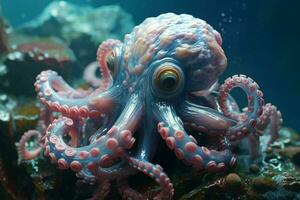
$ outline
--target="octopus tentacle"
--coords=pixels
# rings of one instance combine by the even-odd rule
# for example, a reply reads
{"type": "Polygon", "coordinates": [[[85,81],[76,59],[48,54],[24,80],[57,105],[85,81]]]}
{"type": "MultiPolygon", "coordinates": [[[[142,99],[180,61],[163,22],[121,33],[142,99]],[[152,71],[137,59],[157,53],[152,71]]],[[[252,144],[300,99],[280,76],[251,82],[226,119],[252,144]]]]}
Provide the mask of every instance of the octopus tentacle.
{"type": "Polygon", "coordinates": [[[41,72],[41,74],[37,76],[37,80],[35,84],[36,91],[38,92],[39,98],[43,104],[47,105],[51,110],[59,112],[66,116],[75,117],[89,117],[94,118],[98,117],[102,114],[107,114],[112,110],[112,106],[116,103],[118,98],[122,93],[121,87],[119,86],[112,87],[111,89],[104,92],[98,91],[96,90],[92,93],[87,96],[73,97],[67,97],[58,93],[61,91],[76,91],[69,86],[56,72],[50,70],[41,72]]]}
{"type": "Polygon", "coordinates": [[[35,130],[30,130],[26,132],[25,132],[21,138],[19,142],[18,151],[19,155],[22,160],[30,160],[36,158],[40,153],[42,149],[42,146],[40,146],[33,150],[27,150],[26,145],[26,144],[32,137],[36,137],[36,140],[39,141],[40,141],[42,136],[40,132],[35,130]]]}
{"type": "Polygon", "coordinates": [[[270,127],[270,133],[271,137],[269,141],[268,142],[268,146],[274,142],[279,136],[279,130],[281,126],[282,122],[282,118],[281,113],[278,109],[277,111],[277,107],[269,103],[265,105],[264,104],[262,114],[258,119],[257,126],[256,126],[258,131],[256,132],[260,135],[262,135],[264,130],[269,123],[270,127]]]}
{"type": "MultiPolygon", "coordinates": [[[[143,130],[141,130],[142,133],[139,138],[139,142],[137,151],[135,153],[135,160],[139,160],[141,162],[145,162],[145,163],[154,156],[155,151],[157,147],[158,138],[156,134],[153,134],[157,131],[153,127],[152,118],[148,116],[144,119],[147,122],[143,125],[145,126],[143,130]]],[[[119,187],[119,191],[123,198],[126,199],[146,199],[141,194],[134,190],[129,187],[126,179],[128,175],[132,175],[138,172],[138,169],[133,167],[130,163],[129,155],[125,154],[125,162],[122,166],[121,164],[118,166],[114,166],[114,168],[110,170],[109,177],[114,177],[118,178],[117,182],[119,187]]],[[[102,175],[104,173],[103,170],[107,171],[104,169],[99,168],[98,172],[101,170],[102,175]]]]}
{"type": "MultiPolygon", "coordinates": [[[[77,177],[81,178],[86,182],[93,183],[96,179],[99,180],[110,179],[108,180],[119,179],[126,179],[128,176],[133,175],[137,173],[137,170],[128,165],[128,161],[122,157],[122,160],[119,162],[110,167],[104,167],[106,168],[99,167],[92,172],[87,172],[87,171],[83,169],[83,170],[77,173],[77,177]]],[[[143,134],[142,138],[139,138],[139,143],[137,151],[135,152],[136,156],[140,158],[147,159],[152,158],[154,151],[153,149],[157,149],[152,145],[157,145],[156,142],[155,135],[151,134],[153,127],[149,128],[144,131],[148,134],[143,134]]],[[[102,136],[105,135],[105,128],[101,127],[95,134],[91,136],[90,141],[90,142],[94,142],[97,138],[102,136]]],[[[123,153],[127,155],[124,157],[128,157],[128,156],[125,152],[123,153]]]]}
{"type": "MultiPolygon", "coordinates": [[[[91,185],[95,183],[97,180],[96,181],[96,176],[91,173],[89,169],[85,168],[82,169],[82,170],[76,173],[76,177],[81,179],[81,182],[91,184],[91,185]]],[[[99,183],[102,182],[102,181],[108,179],[106,178],[101,177],[101,181],[99,178],[98,181],[99,183]]]]}
{"type": "Polygon", "coordinates": [[[102,180],[98,187],[98,189],[94,195],[91,199],[92,200],[101,200],[105,199],[105,198],[108,194],[110,191],[110,187],[111,185],[109,180],[107,179],[103,180],[102,180]]]}
{"type": "Polygon", "coordinates": [[[100,86],[100,90],[103,90],[101,91],[108,89],[112,84],[113,83],[110,71],[108,67],[106,62],[106,58],[113,49],[114,48],[117,46],[121,45],[121,41],[113,39],[109,39],[105,41],[99,46],[97,53],[97,58],[100,69],[101,74],[101,78],[100,80],[101,82],[99,86],[100,86]]]}
{"type": "Polygon", "coordinates": [[[247,77],[243,75],[236,75],[232,77],[227,79],[226,79],[224,84],[220,87],[219,96],[219,100],[220,108],[224,114],[226,116],[233,119],[237,120],[239,122],[235,126],[231,126],[227,131],[227,136],[228,134],[230,140],[234,141],[235,140],[244,138],[250,132],[255,132],[256,130],[257,120],[262,113],[263,110],[262,107],[264,103],[263,97],[263,93],[259,90],[259,86],[252,79],[247,77]],[[232,110],[228,108],[228,102],[227,100],[229,92],[236,87],[238,87],[244,90],[247,96],[248,100],[248,105],[247,109],[240,113],[230,111],[232,110]]]}
{"type": "Polygon", "coordinates": [[[254,134],[250,134],[247,139],[248,139],[249,145],[248,143],[249,147],[249,154],[252,159],[254,159],[258,157],[260,153],[259,150],[260,140],[259,136],[254,134]]]}
{"type": "Polygon", "coordinates": [[[143,106],[138,95],[133,94],[127,103],[123,111],[111,129],[107,131],[107,134],[102,136],[92,143],[86,146],[80,147],[71,147],[66,144],[63,139],[63,135],[68,133],[70,129],[75,126],[72,119],[63,117],[53,122],[49,127],[47,132],[46,153],[54,163],[57,163],[61,169],[66,169],[70,167],[73,171],[78,172],[87,167],[92,173],[99,166],[104,167],[110,164],[114,159],[123,155],[124,153],[124,149],[130,149],[134,143],[135,140],[132,135],[141,119],[143,106]]]}
{"type": "MultiPolygon", "coordinates": [[[[99,166],[97,170],[93,171],[94,176],[91,179],[91,174],[83,173],[82,172],[82,171],[77,173],[78,177],[83,178],[87,183],[89,179],[92,183],[94,181],[95,177],[100,180],[107,179],[111,180],[116,179],[120,179],[120,182],[124,182],[125,180],[128,176],[136,174],[138,171],[129,165],[127,157],[129,157],[127,153],[124,152],[124,156],[121,161],[117,163],[110,167],[104,168],[100,167],[99,166]]],[[[152,128],[154,127],[149,125],[151,124],[150,123],[145,125],[149,128],[147,128],[142,132],[145,133],[141,135],[139,139],[138,149],[135,153],[135,154],[138,160],[139,159],[147,160],[152,158],[155,152],[154,150],[156,149],[158,137],[152,133],[157,130],[152,128]]],[[[123,187],[124,191],[122,189],[122,192],[127,191],[131,191],[135,193],[134,191],[127,186],[128,187],[123,187]]],[[[125,192],[125,197],[128,196],[127,192],[125,192]]],[[[103,136],[103,133],[99,134],[103,136]]]]}
{"type": "Polygon", "coordinates": [[[38,125],[39,129],[43,130],[47,130],[46,129],[51,122],[53,121],[53,117],[52,112],[50,109],[45,106],[41,105],[39,118],[38,125]]]}
{"type": "Polygon", "coordinates": [[[174,194],[174,190],[173,185],[170,180],[166,173],[163,170],[161,166],[157,165],[155,165],[147,161],[141,160],[131,157],[129,159],[129,164],[136,169],[140,171],[154,179],[161,187],[162,189],[161,191],[154,199],[158,200],[163,199],[172,199],[172,198],[174,194]]]}
{"type": "MultiPolygon", "coordinates": [[[[156,133],[156,129],[151,126],[154,123],[147,123],[145,128],[141,131],[138,142],[139,142],[136,152],[134,152],[136,159],[147,160],[148,160],[152,159],[155,153],[156,148],[157,150],[158,136],[154,133],[156,133]]],[[[97,175],[105,176],[111,178],[115,178],[126,177],[134,174],[138,172],[130,166],[128,164],[128,153],[124,152],[124,156],[121,162],[118,163],[111,167],[107,168],[98,168],[97,173],[97,175]]]]}
{"type": "Polygon", "coordinates": [[[224,135],[226,130],[230,127],[236,124],[236,120],[231,119],[225,116],[221,113],[214,109],[207,107],[195,104],[191,102],[186,100],[187,101],[182,102],[178,110],[180,118],[185,122],[185,125],[193,129],[193,130],[197,130],[214,136],[215,135],[224,135]]]}
{"type": "MultiPolygon", "coordinates": [[[[211,93],[206,96],[197,96],[196,98],[194,97],[192,98],[192,102],[199,105],[204,105],[208,107],[212,108],[220,112],[222,112],[221,108],[220,110],[219,99],[219,92],[217,91],[211,91],[211,93]]],[[[233,97],[229,94],[228,93],[227,101],[227,105],[229,112],[240,113],[240,109],[237,103],[233,97]]]]}
{"type": "Polygon", "coordinates": [[[203,146],[201,147],[196,144],[197,142],[192,136],[187,134],[184,129],[181,120],[177,116],[173,107],[165,103],[154,103],[155,109],[156,114],[157,112],[157,118],[159,122],[157,127],[160,134],[162,138],[166,141],[167,145],[170,149],[174,150],[175,154],[178,158],[182,160],[186,163],[194,166],[194,168],[198,170],[204,168],[210,171],[224,170],[227,166],[231,166],[235,165],[236,159],[229,150],[220,151],[210,150],[203,146]]]}
{"type": "MultiPolygon", "coordinates": [[[[100,86],[102,82],[103,82],[101,78],[96,77],[96,70],[97,70],[99,66],[98,62],[94,61],[96,62],[93,62],[86,66],[83,74],[83,79],[89,84],[93,87],[96,88],[100,86]]],[[[111,85],[110,83],[109,85],[111,85]]]]}
{"type": "Polygon", "coordinates": [[[40,118],[38,122],[38,130],[30,130],[24,133],[19,142],[18,151],[19,158],[22,160],[30,160],[34,159],[39,155],[42,150],[44,146],[42,144],[44,140],[44,132],[53,119],[52,113],[50,109],[46,107],[42,106],[40,113],[40,118]],[[28,151],[25,144],[33,137],[36,137],[35,143],[39,146],[36,149],[28,151]],[[39,131],[40,129],[42,133],[39,131]]]}
{"type": "Polygon", "coordinates": [[[129,200],[129,199],[136,200],[141,200],[146,199],[141,194],[129,187],[128,183],[126,178],[121,178],[117,179],[117,184],[119,193],[121,194],[123,200],[124,199],[129,200]]]}

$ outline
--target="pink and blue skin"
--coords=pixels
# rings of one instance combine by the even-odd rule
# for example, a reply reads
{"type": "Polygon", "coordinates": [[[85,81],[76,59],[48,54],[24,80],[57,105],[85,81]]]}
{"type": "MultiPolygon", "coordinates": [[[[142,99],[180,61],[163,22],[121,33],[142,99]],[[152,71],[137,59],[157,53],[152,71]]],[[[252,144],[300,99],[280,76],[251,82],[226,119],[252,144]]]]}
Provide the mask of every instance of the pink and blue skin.
{"type": "Polygon", "coordinates": [[[123,198],[144,199],[142,195],[130,188],[127,183],[126,178],[140,171],[153,178],[161,187],[161,191],[154,199],[172,199],[174,194],[173,185],[161,166],[152,164],[151,160],[156,152],[158,140],[163,139],[168,147],[181,161],[197,170],[205,170],[215,172],[225,170],[235,165],[236,159],[230,150],[231,142],[247,138],[251,144],[249,152],[254,157],[258,155],[259,137],[269,123],[271,128],[271,144],[278,136],[278,130],[282,121],[280,112],[272,104],[264,104],[263,95],[258,86],[252,79],[242,75],[236,75],[227,79],[223,85],[218,86],[218,79],[227,67],[227,59],[221,47],[222,39],[220,34],[204,21],[185,14],[179,15],[168,13],[152,18],[148,18],[125,36],[124,42],[112,39],[105,41],[101,44],[97,53],[97,58],[102,78],[96,79],[93,69],[86,72],[84,77],[91,77],[94,84],[99,86],[93,91],[82,91],[71,88],[55,71],[43,71],[37,76],[35,87],[41,102],[44,106],[41,119],[42,134],[36,131],[28,131],[21,139],[19,147],[20,156],[25,160],[34,159],[42,149],[47,157],[61,169],[71,169],[86,182],[98,182],[99,188],[93,199],[103,198],[108,194],[111,180],[117,180],[118,188],[123,198]],[[247,94],[248,106],[241,111],[235,100],[228,93],[237,86],[247,94]],[[205,134],[215,142],[209,148],[205,146],[205,141],[197,141],[189,131],[205,134]],[[30,151],[25,148],[26,141],[33,136],[39,137],[40,148],[30,151]],[[59,117],[54,119],[52,112],[59,113],[59,117]],[[131,151],[134,145],[139,146],[131,151]],[[136,138],[135,133],[140,134],[136,138]]]}

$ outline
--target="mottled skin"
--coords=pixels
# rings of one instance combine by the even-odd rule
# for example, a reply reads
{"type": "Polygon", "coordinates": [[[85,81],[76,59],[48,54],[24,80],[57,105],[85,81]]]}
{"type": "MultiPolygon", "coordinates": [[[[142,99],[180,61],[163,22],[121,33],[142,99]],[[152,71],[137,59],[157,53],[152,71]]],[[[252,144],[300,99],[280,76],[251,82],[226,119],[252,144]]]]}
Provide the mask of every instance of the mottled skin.
{"type": "MultiPolygon", "coordinates": [[[[257,144],[260,135],[267,124],[271,123],[272,141],[276,139],[281,121],[281,116],[274,106],[268,104],[264,105],[262,94],[257,84],[251,79],[243,75],[228,78],[222,86],[218,86],[218,78],[226,68],[227,62],[225,55],[221,47],[222,41],[220,34],[204,21],[188,15],[177,15],[169,13],[153,18],[148,18],[141,24],[135,27],[132,33],[126,35],[123,43],[116,40],[108,40],[101,44],[97,54],[98,62],[102,76],[98,81],[93,74],[94,68],[84,74],[86,78],[92,77],[91,83],[100,84],[97,89],[91,92],[77,91],[67,84],[62,78],[52,71],[45,71],[38,75],[35,85],[40,100],[50,111],[59,112],[61,116],[49,125],[40,142],[46,156],[61,169],[71,168],[80,177],[89,182],[98,181],[100,187],[93,199],[104,198],[109,191],[110,181],[116,179],[121,195],[126,199],[144,199],[141,195],[129,188],[126,181],[127,176],[132,175],[140,171],[151,177],[161,186],[162,190],[154,199],[172,199],[174,192],[173,186],[170,180],[164,172],[161,166],[152,164],[151,160],[157,148],[157,141],[162,138],[179,159],[198,170],[202,169],[214,172],[224,170],[235,164],[236,160],[230,150],[230,142],[248,137],[251,144],[257,144]],[[229,93],[234,87],[240,87],[248,96],[248,106],[242,112],[229,93]],[[187,133],[190,131],[207,134],[209,140],[214,141],[210,148],[199,145],[197,140],[187,133]],[[136,132],[140,134],[136,143],[134,138],[136,132]],[[137,151],[130,151],[134,145],[138,145],[137,151]],[[67,134],[70,139],[64,139],[67,134]]],[[[25,142],[37,132],[23,136],[20,145],[20,153],[23,159],[31,159],[37,155],[38,150],[31,152],[25,149],[25,142]]],[[[250,152],[252,156],[257,156],[257,149],[253,147],[250,152]]]]}

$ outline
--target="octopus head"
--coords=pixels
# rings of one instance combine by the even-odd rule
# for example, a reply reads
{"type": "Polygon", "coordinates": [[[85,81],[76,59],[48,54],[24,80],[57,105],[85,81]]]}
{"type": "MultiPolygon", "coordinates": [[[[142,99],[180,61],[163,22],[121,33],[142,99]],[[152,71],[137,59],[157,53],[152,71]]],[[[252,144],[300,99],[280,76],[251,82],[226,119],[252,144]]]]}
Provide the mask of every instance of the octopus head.
{"type": "Polygon", "coordinates": [[[125,54],[128,64],[128,68],[131,73],[143,76],[144,75],[150,78],[150,83],[153,94],[160,97],[165,98],[175,97],[183,92],[188,93],[197,93],[208,90],[216,83],[218,78],[223,72],[227,65],[227,59],[221,47],[222,41],[220,34],[204,21],[186,14],[178,15],[171,13],[167,13],[154,18],[149,18],[134,29],[134,31],[125,38],[125,54]]]}

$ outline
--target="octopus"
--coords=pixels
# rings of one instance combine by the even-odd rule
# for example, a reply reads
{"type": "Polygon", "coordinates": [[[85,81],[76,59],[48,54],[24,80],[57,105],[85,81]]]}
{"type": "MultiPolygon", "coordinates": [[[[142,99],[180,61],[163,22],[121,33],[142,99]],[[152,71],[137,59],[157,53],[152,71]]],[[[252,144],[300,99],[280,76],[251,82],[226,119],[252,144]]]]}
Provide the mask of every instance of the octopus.
{"type": "Polygon", "coordinates": [[[227,67],[227,59],[222,48],[222,36],[205,21],[186,14],[179,15],[168,13],[148,18],[126,35],[123,42],[113,39],[108,39],[101,44],[97,52],[97,63],[91,64],[83,75],[96,88],[92,90],[76,90],[68,84],[54,71],[43,71],[36,77],[35,88],[42,106],[39,129],[26,132],[19,142],[19,154],[23,160],[33,159],[40,155],[41,150],[60,169],[71,169],[84,181],[90,183],[98,183],[99,187],[92,199],[103,199],[109,193],[111,181],[116,181],[119,192],[124,199],[146,199],[139,193],[128,186],[128,177],[140,172],[150,177],[159,184],[161,189],[154,199],[173,199],[174,189],[172,182],[161,166],[151,162],[156,153],[159,142],[163,141],[171,152],[174,152],[177,158],[197,171],[203,170],[213,172],[223,171],[235,166],[237,160],[231,149],[232,145],[243,139],[249,140],[249,153],[254,159],[259,153],[259,138],[269,125],[271,134],[269,145],[278,138],[278,130],[282,121],[281,114],[274,105],[264,103],[263,94],[256,82],[244,75],[235,75],[225,80],[221,86],[217,81],[227,67]],[[229,93],[233,88],[240,88],[247,96],[247,108],[240,109],[238,104],[229,93]],[[31,137],[36,137],[39,144],[38,148],[31,150],[26,148],[26,144],[31,137]],[[100,79],[94,74],[98,68],[101,74],[100,79]],[[200,133],[206,137],[204,141],[196,135],[200,133]]]}

